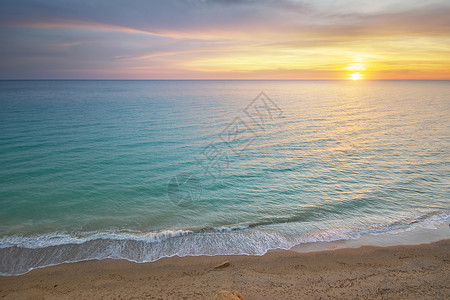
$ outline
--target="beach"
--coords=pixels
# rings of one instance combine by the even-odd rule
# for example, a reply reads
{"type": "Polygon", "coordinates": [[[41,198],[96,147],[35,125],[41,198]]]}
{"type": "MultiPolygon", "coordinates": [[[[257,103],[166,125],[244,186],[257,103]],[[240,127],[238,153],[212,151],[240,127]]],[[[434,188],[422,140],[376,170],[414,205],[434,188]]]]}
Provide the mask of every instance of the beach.
{"type": "Polygon", "coordinates": [[[0,12],[0,222],[0,299],[212,299],[216,300],[351,299],[450,299],[450,51],[450,1],[342,1],[156,0],[104,1],[4,0],[0,12]]]}
{"type": "Polygon", "coordinates": [[[219,256],[179,257],[165,258],[155,262],[139,264],[123,260],[107,260],[89,261],[65,264],[34,270],[21,276],[0,277],[0,298],[5,299],[179,299],[214,299],[221,290],[236,291],[245,299],[448,299],[450,292],[450,239],[428,244],[383,247],[369,246],[302,253],[291,251],[272,251],[263,256],[219,256]],[[219,264],[229,261],[229,266],[216,268],[219,264]]]}
{"type": "Polygon", "coordinates": [[[397,82],[362,82],[356,86],[352,83],[311,81],[19,81],[0,83],[0,98],[5,104],[0,116],[3,143],[0,149],[0,297],[7,299],[214,299],[222,291],[237,292],[245,299],[447,299],[449,291],[450,232],[449,191],[447,96],[450,83],[437,81],[397,82]],[[270,109],[256,120],[254,106],[270,109]]]}

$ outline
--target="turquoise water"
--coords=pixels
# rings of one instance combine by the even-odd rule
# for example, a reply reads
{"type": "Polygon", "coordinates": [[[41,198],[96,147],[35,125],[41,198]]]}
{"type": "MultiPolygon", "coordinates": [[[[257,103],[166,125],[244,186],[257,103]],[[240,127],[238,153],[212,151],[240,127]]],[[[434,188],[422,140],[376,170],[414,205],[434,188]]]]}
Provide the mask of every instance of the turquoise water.
{"type": "Polygon", "coordinates": [[[389,81],[369,82],[309,81],[0,81],[0,271],[2,275],[20,274],[37,267],[87,259],[122,258],[139,262],[152,261],[169,256],[236,254],[261,255],[271,249],[289,249],[295,245],[312,242],[357,239],[364,235],[403,231],[421,227],[431,227],[450,220],[450,81],[389,81]],[[252,102],[263,90],[269,99],[262,97],[252,102]]]}

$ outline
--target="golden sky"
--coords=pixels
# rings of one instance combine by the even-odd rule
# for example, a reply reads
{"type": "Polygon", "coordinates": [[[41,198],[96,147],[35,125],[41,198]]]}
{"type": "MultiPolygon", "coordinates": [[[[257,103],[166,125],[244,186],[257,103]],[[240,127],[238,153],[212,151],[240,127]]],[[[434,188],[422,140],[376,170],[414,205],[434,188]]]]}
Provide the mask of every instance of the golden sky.
{"type": "Polygon", "coordinates": [[[8,0],[3,2],[0,14],[0,79],[276,79],[450,79],[450,1],[425,1],[405,0],[395,1],[377,0],[306,1],[284,0],[277,1],[259,0],[160,0],[100,1],[8,0]]]}

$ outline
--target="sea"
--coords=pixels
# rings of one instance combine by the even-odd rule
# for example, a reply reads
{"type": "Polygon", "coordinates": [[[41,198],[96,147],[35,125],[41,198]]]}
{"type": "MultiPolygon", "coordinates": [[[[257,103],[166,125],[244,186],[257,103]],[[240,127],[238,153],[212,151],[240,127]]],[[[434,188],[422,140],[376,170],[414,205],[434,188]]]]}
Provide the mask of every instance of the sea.
{"type": "Polygon", "coordinates": [[[271,250],[288,249],[308,244],[361,239],[367,236],[389,234],[436,227],[450,222],[450,81],[196,81],[42,80],[37,81],[0,81],[0,276],[18,275],[37,268],[69,262],[99,259],[124,259],[137,262],[151,262],[165,257],[212,255],[262,255],[271,250]]]}

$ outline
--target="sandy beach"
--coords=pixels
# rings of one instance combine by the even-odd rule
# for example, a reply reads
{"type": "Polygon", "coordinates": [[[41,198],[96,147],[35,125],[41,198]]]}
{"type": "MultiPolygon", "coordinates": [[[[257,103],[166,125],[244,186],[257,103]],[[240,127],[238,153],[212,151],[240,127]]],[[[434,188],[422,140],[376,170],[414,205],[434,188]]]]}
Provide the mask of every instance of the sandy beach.
{"type": "Polygon", "coordinates": [[[403,0],[375,1],[146,0],[110,1],[3,0],[0,12],[0,220],[0,299],[101,299],[210,300],[361,299],[450,300],[450,0],[417,1],[403,0]]]}
{"type": "Polygon", "coordinates": [[[34,270],[21,276],[0,278],[0,296],[4,299],[215,299],[220,290],[236,291],[245,299],[447,299],[450,295],[450,239],[433,243],[419,245],[382,247],[371,246],[304,253],[289,251],[274,251],[260,257],[240,256],[188,257],[175,257],[162,259],[156,262],[139,264],[121,260],[112,260],[90,261],[66,264],[34,270]],[[215,268],[228,260],[230,265],[220,268],[215,268]]]}

